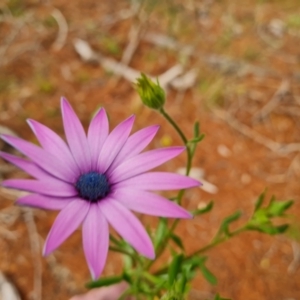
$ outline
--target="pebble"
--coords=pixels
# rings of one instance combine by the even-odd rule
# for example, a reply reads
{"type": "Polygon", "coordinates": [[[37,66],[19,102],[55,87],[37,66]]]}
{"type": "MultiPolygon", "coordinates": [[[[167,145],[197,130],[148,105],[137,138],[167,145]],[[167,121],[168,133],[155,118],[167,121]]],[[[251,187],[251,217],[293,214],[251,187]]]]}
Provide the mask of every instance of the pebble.
{"type": "Polygon", "coordinates": [[[21,299],[17,290],[15,286],[9,281],[7,279],[4,274],[0,271],[0,300],[21,300],[21,299]]]}

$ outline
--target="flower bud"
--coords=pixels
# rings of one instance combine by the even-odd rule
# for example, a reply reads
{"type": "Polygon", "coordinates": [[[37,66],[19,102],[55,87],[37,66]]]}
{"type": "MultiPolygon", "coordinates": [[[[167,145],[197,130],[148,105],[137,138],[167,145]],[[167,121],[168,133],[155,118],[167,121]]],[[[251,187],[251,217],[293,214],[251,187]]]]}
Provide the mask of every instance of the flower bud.
{"type": "Polygon", "coordinates": [[[165,102],[165,93],[163,89],[162,89],[157,80],[157,84],[155,83],[149,78],[144,74],[142,73],[140,78],[137,79],[136,88],[137,91],[140,96],[143,103],[147,106],[153,109],[157,109],[157,110],[163,107],[165,102]]]}

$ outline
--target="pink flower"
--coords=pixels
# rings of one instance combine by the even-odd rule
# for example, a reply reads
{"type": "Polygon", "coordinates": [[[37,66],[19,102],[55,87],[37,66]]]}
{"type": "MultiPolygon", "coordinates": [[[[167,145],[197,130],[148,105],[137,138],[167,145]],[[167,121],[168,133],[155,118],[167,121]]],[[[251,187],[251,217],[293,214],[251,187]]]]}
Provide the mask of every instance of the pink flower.
{"type": "Polygon", "coordinates": [[[17,200],[17,204],[60,211],[47,237],[43,251],[44,255],[48,255],[58,247],[82,224],[83,237],[83,246],[88,265],[93,278],[98,278],[104,267],[109,246],[109,224],[128,242],[141,254],[151,259],[155,257],[152,241],[144,228],[138,219],[130,210],[151,215],[176,218],[190,218],[191,214],[176,204],[156,194],[148,192],[154,190],[160,190],[183,189],[200,185],[198,181],[182,175],[164,172],[147,172],[180,154],[186,148],[182,147],[172,147],[153,150],[141,153],[153,138],[158,130],[158,126],[151,126],[143,129],[129,136],[134,122],[134,116],[130,117],[121,123],[109,133],[109,125],[105,109],[100,109],[91,122],[86,135],[78,118],[67,100],[62,97],[61,104],[64,128],[68,145],[52,130],[34,120],[27,120],[40,143],[42,148],[16,137],[2,135],[1,138],[27,156],[28,160],[5,153],[0,152],[0,156],[22,169],[36,179],[13,179],[3,181],[2,186],[28,191],[32,193],[17,200]]]}

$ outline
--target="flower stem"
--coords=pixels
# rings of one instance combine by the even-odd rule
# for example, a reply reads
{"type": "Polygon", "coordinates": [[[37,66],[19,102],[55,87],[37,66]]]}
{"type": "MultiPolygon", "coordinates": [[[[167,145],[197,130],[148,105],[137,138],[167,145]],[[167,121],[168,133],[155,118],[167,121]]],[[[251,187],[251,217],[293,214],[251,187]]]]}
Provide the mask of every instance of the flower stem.
{"type": "Polygon", "coordinates": [[[188,141],[184,134],[177,124],[176,123],[163,108],[160,108],[159,112],[163,115],[166,119],[174,128],[178,133],[183,141],[185,145],[186,145],[188,141]]]}
{"type": "MultiPolygon", "coordinates": [[[[187,155],[187,159],[186,174],[188,177],[191,168],[192,162],[193,154],[190,147],[188,140],[183,132],[177,124],[167,112],[162,108],[159,111],[165,118],[173,127],[177,132],[181,138],[183,142],[186,147],[187,155]]],[[[177,198],[178,198],[180,201],[184,193],[184,190],[181,190],[177,198]]]]}
{"type": "MultiPolygon", "coordinates": [[[[188,140],[185,135],[180,128],[168,113],[162,108],[160,108],[159,111],[165,118],[173,127],[174,128],[181,138],[186,147],[187,155],[186,176],[188,176],[189,175],[192,164],[193,154],[194,154],[188,142],[188,140]]],[[[156,255],[156,259],[162,254],[172,234],[176,228],[179,222],[179,219],[176,219],[173,223],[162,244],[158,247],[156,255]]],[[[176,198],[177,199],[177,203],[180,204],[183,196],[185,192],[184,188],[183,190],[180,190],[176,198]]],[[[145,266],[145,270],[149,270],[153,263],[153,261],[149,261],[145,266]]]]}

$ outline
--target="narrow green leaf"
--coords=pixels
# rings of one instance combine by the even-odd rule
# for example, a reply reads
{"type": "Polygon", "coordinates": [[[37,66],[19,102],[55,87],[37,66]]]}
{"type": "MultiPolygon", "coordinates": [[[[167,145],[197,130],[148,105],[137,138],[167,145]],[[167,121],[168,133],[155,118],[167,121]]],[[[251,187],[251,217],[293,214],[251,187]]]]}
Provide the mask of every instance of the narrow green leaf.
{"type": "Polygon", "coordinates": [[[176,255],[173,259],[173,260],[169,267],[168,274],[168,282],[169,288],[171,288],[177,276],[180,271],[181,265],[183,259],[183,255],[181,253],[180,255],[176,255]]]}
{"type": "Polygon", "coordinates": [[[229,225],[233,222],[239,219],[241,215],[241,211],[238,211],[229,216],[224,219],[220,227],[218,234],[219,235],[223,233],[228,236],[230,236],[229,225]]]}
{"type": "Polygon", "coordinates": [[[187,279],[185,275],[183,273],[182,276],[178,281],[178,289],[181,294],[184,294],[187,282],[187,279]]]}
{"type": "Polygon", "coordinates": [[[254,224],[254,225],[250,223],[247,227],[250,230],[258,231],[261,232],[266,233],[270,235],[282,234],[283,233],[287,230],[289,226],[288,224],[284,224],[279,226],[275,226],[270,222],[271,223],[263,224],[254,224]]]}
{"type": "Polygon", "coordinates": [[[184,246],[180,237],[174,234],[173,234],[170,236],[171,238],[174,242],[180,249],[184,250],[184,246]]]}
{"type": "Polygon", "coordinates": [[[165,218],[160,218],[159,221],[158,227],[155,234],[154,241],[155,249],[157,249],[157,248],[164,239],[167,231],[167,219],[165,218]]]}
{"type": "Polygon", "coordinates": [[[260,194],[255,204],[255,208],[254,211],[256,212],[262,205],[265,197],[266,191],[266,189],[264,192],[260,194]]]}
{"type": "Polygon", "coordinates": [[[278,216],[282,216],[286,210],[290,208],[293,205],[294,201],[292,200],[288,200],[290,201],[272,201],[268,207],[268,213],[271,217],[278,216]]]}
{"type": "Polygon", "coordinates": [[[218,294],[217,294],[214,299],[215,300],[232,300],[228,298],[223,298],[218,294]]]}
{"type": "Polygon", "coordinates": [[[198,137],[199,136],[200,128],[199,122],[197,122],[199,121],[195,122],[194,127],[194,137],[198,137]]]}
{"type": "Polygon", "coordinates": [[[127,270],[131,270],[133,266],[134,262],[132,257],[127,255],[123,255],[124,268],[127,270]]]}
{"type": "Polygon", "coordinates": [[[277,234],[281,234],[285,232],[289,227],[289,224],[282,224],[284,225],[277,226],[275,227],[277,231],[276,235],[277,234]]]}
{"type": "Polygon", "coordinates": [[[215,285],[217,284],[217,279],[212,272],[204,265],[206,264],[202,264],[200,267],[200,269],[202,273],[205,278],[210,284],[215,285]]]}
{"type": "Polygon", "coordinates": [[[86,284],[86,287],[90,289],[93,288],[101,287],[106,286],[112,285],[121,282],[123,279],[123,274],[122,276],[118,276],[106,277],[99,279],[100,280],[90,282],[86,284]]]}
{"type": "Polygon", "coordinates": [[[212,201],[210,201],[207,205],[206,207],[199,209],[196,210],[191,213],[195,216],[203,214],[211,211],[214,205],[214,202],[212,201]]]}
{"type": "Polygon", "coordinates": [[[192,143],[198,143],[202,141],[204,139],[205,135],[206,134],[201,134],[200,136],[192,139],[187,142],[192,143]]]}

